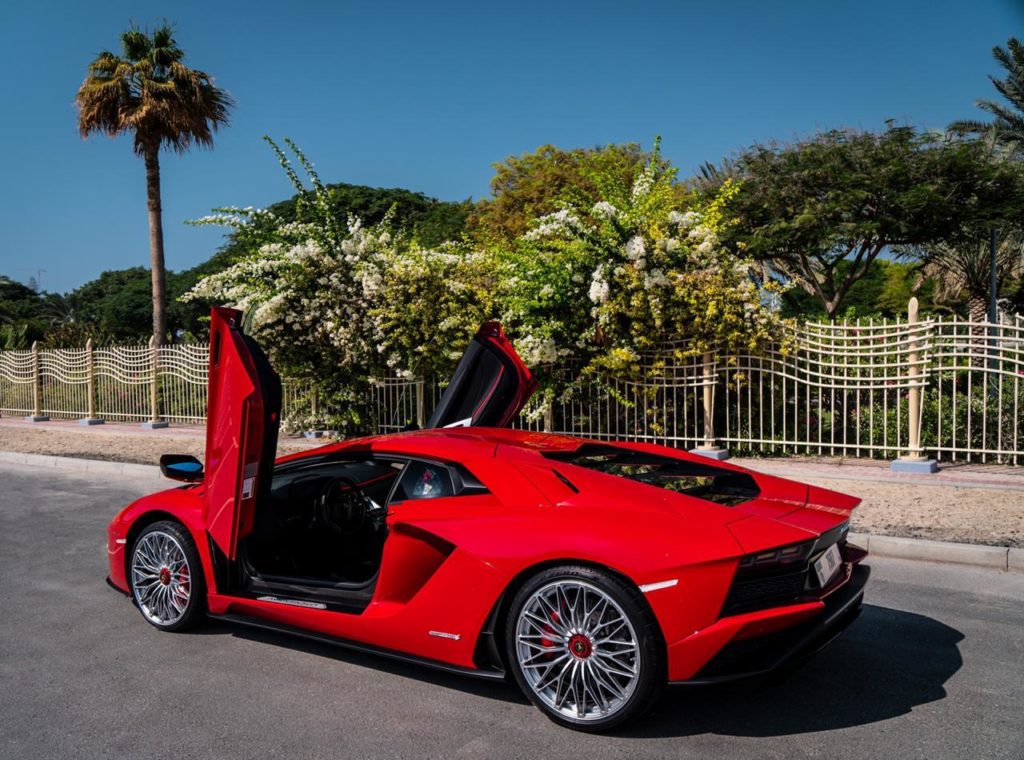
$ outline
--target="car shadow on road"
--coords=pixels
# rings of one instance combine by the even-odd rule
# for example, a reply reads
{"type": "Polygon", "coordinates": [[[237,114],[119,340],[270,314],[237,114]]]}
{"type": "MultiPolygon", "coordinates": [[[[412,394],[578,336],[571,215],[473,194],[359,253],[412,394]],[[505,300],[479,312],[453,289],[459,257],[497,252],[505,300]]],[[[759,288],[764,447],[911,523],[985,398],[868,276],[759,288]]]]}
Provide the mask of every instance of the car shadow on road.
{"type": "MultiPolygon", "coordinates": [[[[878,722],[908,713],[917,706],[945,698],[945,682],[963,666],[958,644],[965,638],[960,631],[927,616],[866,604],[857,622],[805,665],[784,677],[717,687],[670,688],[649,714],[613,733],[625,737],[672,737],[706,734],[752,737],[780,736],[816,732],[878,722]]],[[[503,702],[529,704],[514,685],[449,673],[291,635],[213,620],[195,632],[213,635],[228,635],[287,648],[503,702]]]]}
{"type": "Polygon", "coordinates": [[[711,734],[750,737],[785,736],[874,723],[909,713],[914,707],[946,698],[945,683],[963,664],[958,645],[965,637],[960,631],[927,616],[866,604],[859,619],[827,648],[783,680],[773,680],[703,689],[671,689],[647,716],[616,733],[623,736],[660,737],[711,734]]]}
{"type": "Polygon", "coordinates": [[[382,655],[370,654],[341,646],[302,637],[229,622],[212,619],[205,624],[191,632],[210,635],[230,635],[251,641],[264,643],[335,660],[377,671],[436,685],[441,688],[448,688],[505,702],[528,704],[528,700],[512,685],[503,681],[489,680],[447,672],[426,666],[405,662],[382,655]]]}

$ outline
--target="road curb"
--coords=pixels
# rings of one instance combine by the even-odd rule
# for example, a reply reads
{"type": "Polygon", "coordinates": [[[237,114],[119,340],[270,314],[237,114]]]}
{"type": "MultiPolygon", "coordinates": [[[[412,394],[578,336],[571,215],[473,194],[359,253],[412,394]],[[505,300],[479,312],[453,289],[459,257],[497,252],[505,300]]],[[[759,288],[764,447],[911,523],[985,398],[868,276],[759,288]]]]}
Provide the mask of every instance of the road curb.
{"type": "Polygon", "coordinates": [[[158,466],[59,456],[0,451],[0,463],[19,464],[57,469],[64,471],[87,472],[101,474],[140,477],[151,477],[158,480],[162,477],[158,466]]]}
{"type": "Polygon", "coordinates": [[[1024,574],[1024,549],[928,540],[923,539],[856,533],[850,532],[849,540],[865,549],[874,556],[951,564],[963,564],[1024,574]]]}
{"type": "MultiPolygon", "coordinates": [[[[1011,548],[859,533],[851,532],[849,536],[850,541],[862,547],[875,556],[922,561],[968,565],[1019,573],[1024,573],[1024,548],[1011,548]]],[[[151,478],[163,481],[158,466],[26,453],[0,451],[0,463],[19,464],[57,469],[64,471],[151,478]]]]}

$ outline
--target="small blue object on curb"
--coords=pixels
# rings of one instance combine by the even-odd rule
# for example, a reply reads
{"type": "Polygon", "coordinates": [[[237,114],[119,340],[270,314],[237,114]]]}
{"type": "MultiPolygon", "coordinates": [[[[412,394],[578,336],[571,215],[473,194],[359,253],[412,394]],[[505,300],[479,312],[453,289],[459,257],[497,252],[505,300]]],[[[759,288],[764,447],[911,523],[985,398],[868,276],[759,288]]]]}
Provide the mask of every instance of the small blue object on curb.
{"type": "Polygon", "coordinates": [[[925,474],[935,474],[938,470],[938,464],[936,460],[930,459],[915,459],[899,458],[891,462],[891,471],[902,473],[925,474]]]}

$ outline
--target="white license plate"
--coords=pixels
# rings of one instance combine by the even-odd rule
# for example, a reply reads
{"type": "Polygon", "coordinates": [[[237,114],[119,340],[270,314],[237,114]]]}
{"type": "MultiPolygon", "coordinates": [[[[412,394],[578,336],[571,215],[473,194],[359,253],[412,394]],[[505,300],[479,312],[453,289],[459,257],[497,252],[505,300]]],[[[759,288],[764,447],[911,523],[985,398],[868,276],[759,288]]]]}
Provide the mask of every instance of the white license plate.
{"type": "Polygon", "coordinates": [[[834,575],[841,565],[841,557],[838,545],[832,544],[814,563],[814,567],[820,586],[824,588],[834,575]]]}

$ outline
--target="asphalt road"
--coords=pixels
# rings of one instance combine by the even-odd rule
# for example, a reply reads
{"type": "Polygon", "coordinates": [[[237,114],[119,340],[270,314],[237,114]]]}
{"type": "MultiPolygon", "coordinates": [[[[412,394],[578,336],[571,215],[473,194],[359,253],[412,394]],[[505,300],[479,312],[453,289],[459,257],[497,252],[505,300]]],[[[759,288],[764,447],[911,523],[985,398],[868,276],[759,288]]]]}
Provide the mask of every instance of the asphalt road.
{"type": "Polygon", "coordinates": [[[0,756],[14,758],[116,758],[511,757],[890,758],[1024,758],[1024,575],[957,567],[876,559],[864,614],[840,639],[785,681],[701,691],[670,692],[649,716],[613,736],[589,736],[555,727],[509,686],[461,678],[288,637],[213,622],[190,634],[164,634],[147,625],[126,599],[105,586],[104,526],[117,507],[153,488],[153,480],[123,480],[112,486],[98,476],[75,476],[44,468],[0,465],[0,756]]]}

